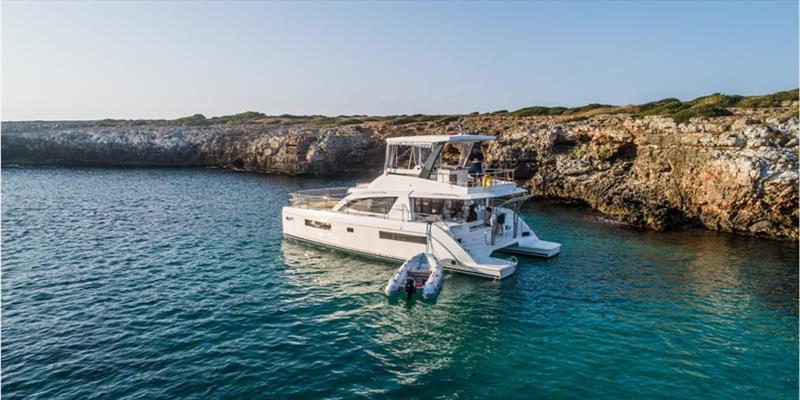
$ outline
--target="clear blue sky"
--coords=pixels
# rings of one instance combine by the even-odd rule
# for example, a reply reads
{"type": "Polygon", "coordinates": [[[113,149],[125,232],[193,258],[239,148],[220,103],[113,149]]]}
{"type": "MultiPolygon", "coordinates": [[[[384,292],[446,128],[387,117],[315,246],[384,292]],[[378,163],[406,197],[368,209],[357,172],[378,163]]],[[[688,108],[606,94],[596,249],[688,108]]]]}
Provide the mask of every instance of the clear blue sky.
{"type": "Polygon", "coordinates": [[[39,3],[2,2],[2,120],[129,118],[172,118],[199,113],[212,116],[251,110],[274,114],[390,114],[482,112],[536,105],[580,105],[594,102],[618,104],[638,103],[668,97],[687,99],[719,91],[734,94],[760,94],[798,87],[798,2],[688,2],[481,2],[399,3],[335,2],[264,3],[57,2],[39,3]]]}

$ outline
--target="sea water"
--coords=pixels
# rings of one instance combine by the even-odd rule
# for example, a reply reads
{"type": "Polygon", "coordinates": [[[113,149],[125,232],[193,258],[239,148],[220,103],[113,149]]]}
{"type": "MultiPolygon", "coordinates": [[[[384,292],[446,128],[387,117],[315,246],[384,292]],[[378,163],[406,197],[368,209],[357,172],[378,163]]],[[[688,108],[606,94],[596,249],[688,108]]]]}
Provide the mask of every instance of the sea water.
{"type": "Polygon", "coordinates": [[[277,177],[215,170],[2,168],[2,394],[7,399],[308,398],[679,398],[683,399],[798,398],[798,249],[795,243],[692,230],[661,233],[638,230],[611,223],[587,209],[532,203],[523,216],[542,238],[563,243],[561,255],[550,259],[521,258],[516,275],[501,282],[447,273],[439,298],[434,302],[386,298],[381,289],[398,266],[291,242],[282,239],[280,212],[290,192],[300,189],[352,183],[347,181],[277,177]]]}

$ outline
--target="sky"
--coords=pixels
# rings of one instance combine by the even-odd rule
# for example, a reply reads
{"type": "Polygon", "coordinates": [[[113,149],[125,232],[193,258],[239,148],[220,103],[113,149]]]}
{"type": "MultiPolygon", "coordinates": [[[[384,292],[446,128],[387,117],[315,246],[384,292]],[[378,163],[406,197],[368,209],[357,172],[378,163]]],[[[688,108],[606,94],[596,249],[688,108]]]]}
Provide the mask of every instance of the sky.
{"type": "Polygon", "coordinates": [[[512,110],[533,105],[636,104],[668,97],[688,99],[716,92],[750,95],[768,93],[798,87],[798,1],[529,2],[1,2],[2,25],[1,120],[55,120],[176,118],[201,113],[209,117],[253,110],[270,114],[333,115],[443,114],[512,110]]]}

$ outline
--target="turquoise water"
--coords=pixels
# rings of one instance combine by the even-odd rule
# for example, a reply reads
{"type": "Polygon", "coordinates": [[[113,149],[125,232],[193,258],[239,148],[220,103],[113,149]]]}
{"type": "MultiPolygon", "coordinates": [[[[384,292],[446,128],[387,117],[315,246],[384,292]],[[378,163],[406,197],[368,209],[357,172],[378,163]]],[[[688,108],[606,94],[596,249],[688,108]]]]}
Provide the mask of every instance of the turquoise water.
{"type": "Polygon", "coordinates": [[[397,266],[282,241],[279,212],[291,190],[348,182],[295,179],[211,170],[132,170],[41,168],[2,168],[2,393],[7,399],[226,398],[679,398],[684,399],[797,398],[798,247],[790,243],[695,231],[658,233],[634,230],[606,222],[586,209],[540,204],[527,209],[525,217],[545,239],[563,242],[563,254],[553,259],[523,259],[516,275],[500,282],[449,274],[435,303],[386,298],[380,290],[397,266]]]}

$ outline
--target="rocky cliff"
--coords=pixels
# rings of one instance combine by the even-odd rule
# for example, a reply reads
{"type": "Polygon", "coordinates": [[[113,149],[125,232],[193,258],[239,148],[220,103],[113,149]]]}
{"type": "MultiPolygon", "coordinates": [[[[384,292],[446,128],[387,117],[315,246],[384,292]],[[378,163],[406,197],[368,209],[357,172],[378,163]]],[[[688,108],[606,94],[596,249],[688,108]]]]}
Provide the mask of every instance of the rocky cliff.
{"type": "MultiPolygon", "coordinates": [[[[629,114],[597,115],[577,120],[562,116],[521,117],[497,115],[464,116],[461,120],[465,130],[497,135],[499,140],[485,149],[486,161],[496,166],[514,167],[518,179],[538,197],[582,202],[624,223],[661,230],[684,225],[702,226],[714,230],[796,239],[798,235],[798,136],[800,125],[796,102],[783,107],[731,110],[733,115],[709,118],[694,118],[685,123],[677,123],[671,118],[656,116],[635,117],[629,114]]],[[[164,121],[83,122],[3,122],[2,127],[2,163],[7,164],[36,164],[122,166],[214,166],[267,173],[296,175],[365,174],[378,172],[383,161],[383,138],[391,136],[457,133],[458,121],[439,120],[423,122],[397,123],[355,121],[344,126],[324,127],[293,121],[199,126],[177,126],[164,121]]]]}
{"type": "Polygon", "coordinates": [[[2,164],[95,166],[202,167],[211,166],[275,174],[298,175],[331,175],[363,173],[366,168],[381,166],[384,148],[381,141],[372,136],[372,131],[356,125],[332,128],[323,128],[301,125],[278,126],[257,124],[219,125],[196,127],[178,126],[163,122],[137,122],[109,123],[90,122],[2,122],[2,164]]]}

